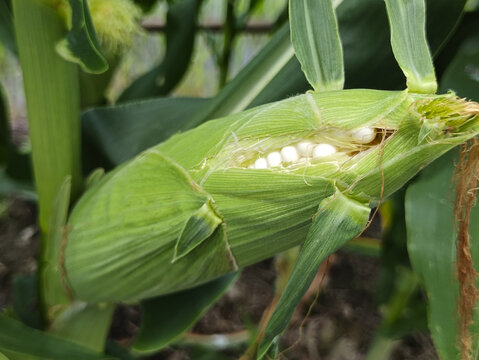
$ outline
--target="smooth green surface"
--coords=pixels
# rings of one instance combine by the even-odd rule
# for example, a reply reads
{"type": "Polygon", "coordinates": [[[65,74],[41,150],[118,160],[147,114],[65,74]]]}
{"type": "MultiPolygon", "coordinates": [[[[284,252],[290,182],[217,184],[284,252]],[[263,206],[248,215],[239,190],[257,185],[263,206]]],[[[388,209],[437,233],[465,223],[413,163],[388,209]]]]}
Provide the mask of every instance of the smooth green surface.
{"type": "Polygon", "coordinates": [[[394,339],[390,337],[382,336],[378,336],[373,339],[372,343],[369,348],[365,360],[380,360],[389,359],[391,354],[394,350],[396,346],[400,345],[400,340],[394,339]]]}
{"type": "Polygon", "coordinates": [[[479,101],[479,34],[476,33],[463,42],[458,52],[446,70],[441,80],[440,88],[442,92],[449,90],[456,92],[458,96],[470,98],[479,101]]]}
{"type": "Polygon", "coordinates": [[[406,76],[408,89],[412,92],[424,93],[431,94],[436,92],[437,86],[433,64],[426,39],[425,28],[426,19],[425,0],[385,0],[387,8],[391,31],[391,43],[394,54],[397,61],[406,76]]]}
{"type": "Polygon", "coordinates": [[[84,347],[96,352],[101,353],[104,351],[106,339],[110,329],[113,313],[115,308],[115,304],[90,304],[82,302],[73,302],[59,314],[49,328],[49,332],[56,335],[61,338],[83,346],[84,347]]]}
{"type": "Polygon", "coordinates": [[[25,88],[35,181],[39,199],[40,227],[43,232],[47,232],[54,200],[61,184],[67,175],[72,175],[72,195],[77,195],[81,183],[80,156],[80,119],[77,67],[60,58],[54,49],[54,45],[65,33],[63,22],[53,10],[35,0],[13,1],[16,33],[25,88]]]}
{"type": "Polygon", "coordinates": [[[13,310],[15,317],[27,326],[37,329],[43,329],[44,321],[40,312],[40,308],[38,305],[39,298],[38,277],[38,273],[28,274],[16,275],[13,279],[13,310]]]}
{"type": "Polygon", "coordinates": [[[361,232],[366,225],[369,217],[370,209],[367,203],[359,202],[345,196],[337,190],[332,196],[321,201],[318,211],[313,218],[313,222],[307,236],[287,285],[268,323],[258,349],[257,359],[263,359],[269,351],[272,345],[278,343],[281,335],[286,329],[295,309],[310,286],[321,264],[327,257],[361,232]]]}
{"type": "Polygon", "coordinates": [[[333,7],[332,0],[290,0],[289,6],[290,10],[291,38],[295,53],[309,82],[316,91],[341,90],[344,85],[344,73],[343,56],[341,42],[339,37],[337,20],[333,7]]]}
{"type": "Polygon", "coordinates": [[[123,102],[135,99],[163,96],[169,93],[179,82],[183,77],[191,62],[197,28],[197,17],[203,0],[179,0],[169,4],[166,19],[166,53],[161,63],[134,81],[119,97],[118,102],[123,102]]]}
{"type": "MultiPolygon", "coordinates": [[[[118,165],[137,155],[142,151],[168,138],[174,134],[188,129],[187,124],[189,120],[207,100],[190,98],[158,98],[160,99],[145,100],[116,106],[96,108],[86,111],[81,118],[86,141],[84,143],[92,162],[96,162],[100,153],[104,156],[107,166],[118,165]]],[[[95,166],[104,165],[95,163],[95,166]]]]}
{"type": "MultiPolygon", "coordinates": [[[[435,162],[421,173],[421,178],[408,188],[406,196],[406,221],[408,233],[408,250],[414,271],[420,276],[426,291],[429,307],[429,328],[437,350],[441,358],[445,360],[462,359],[456,347],[457,331],[457,301],[459,294],[459,286],[456,277],[455,263],[456,259],[456,236],[453,211],[455,190],[452,186],[453,162],[456,157],[457,152],[450,152],[435,162]]],[[[479,218],[479,209],[475,207],[471,216],[471,225],[470,229],[472,254],[475,264],[479,264],[479,229],[476,225],[479,218]]],[[[479,334],[478,307],[475,309],[475,322],[471,329],[473,336],[473,359],[478,357],[479,334]]]]}
{"type": "Polygon", "coordinates": [[[232,273],[198,287],[145,301],[141,302],[142,320],[140,329],[133,346],[134,351],[141,354],[147,354],[155,352],[175,341],[185,331],[194,325],[194,324],[211,305],[216,302],[219,298],[235,280],[239,274],[232,273]]]}
{"type": "Polygon", "coordinates": [[[105,360],[113,360],[113,358],[105,356],[78,345],[49,334],[28,327],[13,319],[0,315],[0,352],[7,356],[9,360],[105,360]]]}
{"type": "Polygon", "coordinates": [[[108,68],[108,64],[103,54],[102,54],[89,11],[87,0],[68,0],[72,11],[72,25],[70,30],[65,39],[61,40],[58,44],[56,48],[60,55],[67,60],[79,64],[85,72],[97,74],[105,72],[108,68]]]}

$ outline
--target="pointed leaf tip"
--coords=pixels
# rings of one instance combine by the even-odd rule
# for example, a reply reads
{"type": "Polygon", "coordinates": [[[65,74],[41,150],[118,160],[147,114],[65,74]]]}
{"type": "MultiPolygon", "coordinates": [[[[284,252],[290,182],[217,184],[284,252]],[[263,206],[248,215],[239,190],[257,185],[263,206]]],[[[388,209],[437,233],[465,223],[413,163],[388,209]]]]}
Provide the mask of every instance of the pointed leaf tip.
{"type": "Polygon", "coordinates": [[[211,201],[209,200],[190,217],[187,220],[182,230],[175,246],[175,253],[172,262],[176,261],[189,253],[193,250],[209,237],[211,236],[217,227],[221,224],[222,220],[213,208],[211,201]]]}

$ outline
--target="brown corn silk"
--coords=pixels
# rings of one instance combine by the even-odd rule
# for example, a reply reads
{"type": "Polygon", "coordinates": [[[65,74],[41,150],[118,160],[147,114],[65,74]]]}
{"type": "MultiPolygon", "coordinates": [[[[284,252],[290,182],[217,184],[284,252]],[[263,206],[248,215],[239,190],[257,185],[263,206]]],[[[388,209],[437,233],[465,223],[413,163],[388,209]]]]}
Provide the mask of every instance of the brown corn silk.
{"type": "Polygon", "coordinates": [[[461,352],[462,358],[466,360],[472,359],[472,338],[469,328],[473,321],[474,310],[479,296],[479,292],[476,286],[476,282],[478,274],[475,268],[471,252],[471,244],[469,231],[471,212],[476,203],[479,177],[479,142],[476,138],[462,146],[459,161],[456,167],[454,177],[456,181],[456,197],[454,209],[454,213],[457,229],[457,252],[456,273],[459,283],[460,290],[458,306],[458,323],[459,329],[457,342],[461,352]]]}

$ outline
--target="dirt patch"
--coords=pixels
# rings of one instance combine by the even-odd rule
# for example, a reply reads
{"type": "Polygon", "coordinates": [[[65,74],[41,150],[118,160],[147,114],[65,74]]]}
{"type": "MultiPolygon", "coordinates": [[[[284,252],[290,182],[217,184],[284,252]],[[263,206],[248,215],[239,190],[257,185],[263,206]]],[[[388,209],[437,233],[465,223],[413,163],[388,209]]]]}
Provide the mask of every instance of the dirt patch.
{"type": "Polygon", "coordinates": [[[29,201],[13,197],[9,197],[3,201],[4,206],[0,216],[0,308],[6,307],[12,304],[12,281],[14,275],[35,273],[37,267],[37,261],[39,246],[39,239],[38,228],[36,224],[37,214],[36,205],[29,201]]]}

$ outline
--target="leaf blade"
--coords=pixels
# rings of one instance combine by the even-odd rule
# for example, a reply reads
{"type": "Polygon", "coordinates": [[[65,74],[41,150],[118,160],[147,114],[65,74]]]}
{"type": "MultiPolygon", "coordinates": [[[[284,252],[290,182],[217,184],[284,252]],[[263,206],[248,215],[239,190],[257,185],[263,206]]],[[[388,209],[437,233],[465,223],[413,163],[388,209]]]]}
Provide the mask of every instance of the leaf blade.
{"type": "Polygon", "coordinates": [[[342,48],[338,30],[338,26],[336,17],[331,0],[290,0],[291,38],[295,52],[301,64],[307,79],[316,91],[341,90],[344,85],[344,69],[342,48]]]}
{"type": "Polygon", "coordinates": [[[176,340],[185,331],[193,325],[210,306],[219,299],[219,298],[234,281],[237,277],[239,273],[231,273],[213,281],[200,286],[173,294],[144,301],[141,304],[143,319],[138,335],[133,346],[133,350],[138,353],[145,354],[154,352],[166,346],[176,340]],[[173,310],[179,308],[179,304],[183,304],[181,307],[183,311],[179,312],[173,310]]]}
{"type": "Polygon", "coordinates": [[[79,64],[84,71],[89,73],[98,74],[105,72],[109,66],[101,50],[95,31],[90,14],[88,4],[85,0],[69,0],[72,11],[72,27],[66,38],[57,43],[56,49],[59,54],[66,60],[79,64]]]}
{"type": "Polygon", "coordinates": [[[431,56],[426,39],[425,28],[426,13],[424,0],[385,0],[391,31],[391,43],[395,57],[407,79],[407,86],[411,92],[426,93],[435,93],[437,89],[437,83],[431,56]]]}
{"type": "Polygon", "coordinates": [[[257,359],[261,359],[268,355],[272,352],[274,354],[281,335],[286,329],[296,307],[306,292],[315,276],[320,265],[324,259],[340,247],[360,233],[367,223],[370,210],[369,206],[349,198],[338,191],[335,194],[321,201],[320,210],[313,219],[313,222],[285,290],[280,299],[268,323],[262,340],[259,347],[257,359]]]}

